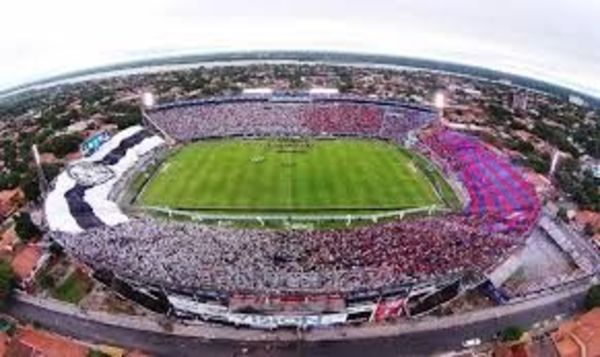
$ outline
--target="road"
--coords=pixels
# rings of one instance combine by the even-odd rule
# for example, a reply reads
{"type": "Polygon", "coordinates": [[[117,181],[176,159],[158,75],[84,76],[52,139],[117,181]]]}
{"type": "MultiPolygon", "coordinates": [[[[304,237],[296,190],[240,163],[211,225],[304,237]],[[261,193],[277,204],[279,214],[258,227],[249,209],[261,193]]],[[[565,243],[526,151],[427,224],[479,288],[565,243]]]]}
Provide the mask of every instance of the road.
{"type": "Polygon", "coordinates": [[[581,308],[585,294],[581,291],[569,296],[562,296],[534,307],[470,322],[457,326],[435,328],[435,323],[430,325],[434,328],[422,329],[417,332],[405,328],[399,330],[397,336],[360,338],[342,340],[316,341],[314,337],[320,332],[311,332],[307,335],[294,341],[244,342],[222,339],[208,339],[196,337],[174,335],[111,325],[60,312],[56,312],[27,302],[15,301],[8,306],[8,313],[22,320],[33,321],[50,330],[82,340],[134,348],[159,356],[238,356],[242,355],[255,356],[275,355],[280,356],[364,356],[375,353],[379,356],[396,356],[405,355],[416,356],[429,355],[433,353],[460,349],[461,342],[468,338],[479,337],[485,340],[491,339],[500,330],[509,325],[530,326],[539,321],[550,319],[559,314],[569,315],[581,308]]]}

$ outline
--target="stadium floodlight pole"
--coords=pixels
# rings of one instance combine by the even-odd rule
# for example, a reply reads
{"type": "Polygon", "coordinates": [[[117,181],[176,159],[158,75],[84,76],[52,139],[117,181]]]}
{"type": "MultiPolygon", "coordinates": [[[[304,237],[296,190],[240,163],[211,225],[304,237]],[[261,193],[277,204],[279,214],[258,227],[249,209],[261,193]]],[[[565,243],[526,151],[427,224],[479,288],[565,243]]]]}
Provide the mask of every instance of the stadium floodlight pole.
{"type": "Polygon", "coordinates": [[[47,192],[49,187],[49,184],[46,177],[42,167],[41,160],[38,149],[35,143],[32,147],[32,152],[37,171],[38,177],[38,183],[42,198],[45,198],[47,192]]]}
{"type": "Polygon", "coordinates": [[[155,100],[154,95],[150,92],[144,92],[140,97],[140,103],[139,108],[142,119],[142,123],[147,127],[151,127],[161,134],[165,139],[168,143],[170,145],[174,144],[176,141],[159,126],[155,123],[151,117],[147,114],[147,110],[152,109],[155,105],[155,100]]]}
{"type": "Polygon", "coordinates": [[[438,112],[438,116],[442,121],[444,118],[444,111],[446,103],[446,101],[445,94],[441,91],[439,91],[435,94],[433,103],[438,112]]]}
{"type": "Polygon", "coordinates": [[[150,92],[145,92],[142,94],[141,101],[141,102],[144,108],[148,108],[148,109],[152,108],[155,104],[155,102],[154,95],[150,92]]]}
{"type": "Polygon", "coordinates": [[[551,177],[553,177],[560,159],[561,155],[561,154],[560,150],[555,150],[551,161],[551,165],[549,173],[550,178],[551,177]]]}

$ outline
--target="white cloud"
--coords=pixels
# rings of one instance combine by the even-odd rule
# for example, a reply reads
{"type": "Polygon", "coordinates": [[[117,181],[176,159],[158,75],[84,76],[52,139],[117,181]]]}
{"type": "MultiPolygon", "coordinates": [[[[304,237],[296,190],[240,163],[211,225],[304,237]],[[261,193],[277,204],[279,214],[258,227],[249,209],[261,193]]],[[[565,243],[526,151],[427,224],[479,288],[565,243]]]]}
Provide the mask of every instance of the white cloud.
{"type": "Polygon", "coordinates": [[[98,65],[142,58],[148,55],[247,49],[327,49],[391,54],[448,60],[498,69],[549,80],[600,96],[600,29],[596,25],[600,11],[600,2],[593,0],[568,1],[510,0],[487,2],[476,0],[416,0],[376,1],[308,0],[288,2],[274,0],[234,1],[152,0],[144,1],[114,0],[92,1],[54,0],[50,1],[19,0],[3,2],[0,7],[0,88],[30,80],[98,65]]]}

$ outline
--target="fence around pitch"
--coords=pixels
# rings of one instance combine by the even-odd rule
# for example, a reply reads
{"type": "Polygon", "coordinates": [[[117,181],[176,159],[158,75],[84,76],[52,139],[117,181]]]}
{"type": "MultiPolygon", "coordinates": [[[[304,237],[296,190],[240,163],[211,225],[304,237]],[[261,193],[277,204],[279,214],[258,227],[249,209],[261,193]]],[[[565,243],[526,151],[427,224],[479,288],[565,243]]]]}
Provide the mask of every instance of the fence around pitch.
{"type": "Polygon", "coordinates": [[[380,219],[396,217],[402,219],[407,216],[421,214],[433,215],[434,214],[451,212],[450,208],[436,205],[414,208],[370,214],[308,214],[296,213],[274,214],[262,214],[258,213],[254,214],[226,214],[204,213],[199,211],[176,209],[154,206],[143,206],[137,207],[143,211],[164,214],[170,217],[178,216],[181,217],[187,217],[193,220],[201,220],[244,221],[256,221],[260,223],[266,221],[288,221],[305,222],[328,221],[345,221],[349,223],[353,221],[371,221],[376,222],[380,219]]]}

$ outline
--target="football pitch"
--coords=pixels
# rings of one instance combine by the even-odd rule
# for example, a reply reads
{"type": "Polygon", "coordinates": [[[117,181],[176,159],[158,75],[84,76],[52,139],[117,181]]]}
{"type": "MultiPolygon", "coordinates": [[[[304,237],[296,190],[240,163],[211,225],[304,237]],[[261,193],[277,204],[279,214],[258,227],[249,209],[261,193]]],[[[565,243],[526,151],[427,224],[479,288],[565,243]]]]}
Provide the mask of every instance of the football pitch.
{"type": "Polygon", "coordinates": [[[309,140],[288,140],[266,139],[256,140],[224,139],[203,141],[185,146],[165,160],[140,194],[138,204],[143,205],[203,211],[280,212],[303,211],[310,212],[377,211],[402,209],[442,204],[429,180],[413,161],[411,154],[391,144],[382,141],[361,139],[309,140]]]}

